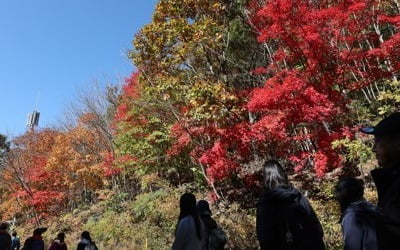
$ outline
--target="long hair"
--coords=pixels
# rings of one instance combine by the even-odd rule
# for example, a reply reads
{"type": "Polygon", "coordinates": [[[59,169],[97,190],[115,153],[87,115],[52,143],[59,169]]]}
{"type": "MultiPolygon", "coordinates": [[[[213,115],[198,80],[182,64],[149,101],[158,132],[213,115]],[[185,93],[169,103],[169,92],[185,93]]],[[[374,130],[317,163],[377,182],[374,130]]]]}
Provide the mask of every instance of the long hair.
{"type": "Polygon", "coordinates": [[[201,225],[200,218],[197,211],[196,206],[196,200],[195,196],[191,193],[186,193],[181,196],[180,201],[180,213],[177,226],[178,228],[179,223],[183,218],[187,216],[191,216],[194,220],[196,229],[196,232],[198,239],[201,239],[201,225]]]}
{"type": "Polygon", "coordinates": [[[277,187],[281,186],[288,185],[288,178],[286,173],[278,161],[274,160],[268,160],[264,162],[263,169],[264,187],[268,190],[270,190],[277,187]]]}
{"type": "Polygon", "coordinates": [[[353,202],[359,201],[363,199],[364,191],[364,184],[362,180],[354,178],[343,178],[345,179],[340,179],[336,185],[335,190],[335,195],[340,205],[341,210],[342,214],[346,208],[353,202]]]}

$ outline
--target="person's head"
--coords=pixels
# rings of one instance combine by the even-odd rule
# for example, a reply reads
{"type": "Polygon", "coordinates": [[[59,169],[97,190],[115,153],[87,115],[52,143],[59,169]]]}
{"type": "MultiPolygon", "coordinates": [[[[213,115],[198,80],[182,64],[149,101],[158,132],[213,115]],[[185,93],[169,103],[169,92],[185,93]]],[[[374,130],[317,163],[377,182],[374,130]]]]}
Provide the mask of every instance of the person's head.
{"type": "Polygon", "coordinates": [[[65,238],[65,233],[62,232],[57,234],[57,238],[60,242],[64,242],[65,238]]]}
{"type": "Polygon", "coordinates": [[[199,239],[201,239],[201,224],[200,219],[197,212],[196,204],[196,200],[195,196],[191,193],[186,193],[181,196],[180,201],[180,213],[178,221],[178,226],[180,221],[181,220],[187,216],[191,216],[194,220],[196,228],[196,233],[199,239]]]}
{"type": "Polygon", "coordinates": [[[189,215],[196,214],[196,200],[195,196],[191,193],[186,193],[182,195],[180,199],[180,213],[182,217],[181,219],[186,216],[189,215]]]}
{"type": "Polygon", "coordinates": [[[209,207],[209,203],[205,200],[201,200],[197,202],[197,210],[199,214],[199,215],[206,216],[211,216],[212,214],[212,213],[209,207]]]}
{"type": "Polygon", "coordinates": [[[47,228],[37,228],[33,231],[33,235],[36,236],[40,236],[45,232],[47,231],[47,228]]]}
{"type": "Polygon", "coordinates": [[[339,180],[335,187],[335,195],[340,205],[342,212],[352,203],[363,199],[364,191],[364,185],[362,180],[348,177],[349,178],[344,178],[339,180]]]}
{"type": "Polygon", "coordinates": [[[274,160],[266,160],[263,166],[263,171],[264,187],[268,190],[281,186],[288,185],[288,178],[286,173],[278,161],[274,160]]]}
{"type": "Polygon", "coordinates": [[[375,136],[375,141],[373,149],[379,166],[386,168],[400,167],[400,112],[396,112],[379,122],[376,126],[372,127],[365,127],[360,129],[362,133],[370,134],[375,136]]]}
{"type": "Polygon", "coordinates": [[[81,239],[85,239],[89,241],[92,241],[92,239],[89,232],[87,231],[83,231],[81,234],[81,239]]]}
{"type": "Polygon", "coordinates": [[[17,236],[17,232],[15,231],[13,231],[12,234],[13,237],[16,237],[17,236]]]}
{"type": "Polygon", "coordinates": [[[7,222],[1,222],[0,225],[0,230],[8,230],[9,226],[9,223],[7,222]]]}
{"type": "Polygon", "coordinates": [[[378,165],[384,168],[390,168],[399,167],[400,161],[400,134],[396,134],[398,135],[388,136],[375,136],[375,140],[373,148],[373,152],[375,153],[377,161],[378,161],[378,165]]]}

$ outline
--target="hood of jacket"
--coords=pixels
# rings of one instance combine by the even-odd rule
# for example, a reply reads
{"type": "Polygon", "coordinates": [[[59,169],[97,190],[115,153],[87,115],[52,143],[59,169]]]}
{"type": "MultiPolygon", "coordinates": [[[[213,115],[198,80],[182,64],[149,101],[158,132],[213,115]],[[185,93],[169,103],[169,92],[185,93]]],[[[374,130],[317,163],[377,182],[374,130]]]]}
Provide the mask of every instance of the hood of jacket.
{"type": "Polygon", "coordinates": [[[351,203],[345,210],[343,214],[355,212],[360,213],[373,214],[377,213],[377,211],[376,207],[367,201],[365,200],[361,200],[359,201],[351,203]]]}
{"type": "Polygon", "coordinates": [[[339,222],[341,222],[346,215],[349,215],[355,213],[359,214],[363,214],[368,217],[371,218],[375,217],[376,218],[381,215],[377,208],[369,202],[365,200],[359,200],[361,201],[354,202],[349,205],[344,211],[341,217],[339,222]]]}
{"type": "Polygon", "coordinates": [[[301,194],[297,189],[292,186],[286,185],[288,186],[282,186],[269,190],[265,190],[262,195],[260,199],[260,203],[266,202],[283,203],[291,203],[300,199],[302,195],[301,194]]]}

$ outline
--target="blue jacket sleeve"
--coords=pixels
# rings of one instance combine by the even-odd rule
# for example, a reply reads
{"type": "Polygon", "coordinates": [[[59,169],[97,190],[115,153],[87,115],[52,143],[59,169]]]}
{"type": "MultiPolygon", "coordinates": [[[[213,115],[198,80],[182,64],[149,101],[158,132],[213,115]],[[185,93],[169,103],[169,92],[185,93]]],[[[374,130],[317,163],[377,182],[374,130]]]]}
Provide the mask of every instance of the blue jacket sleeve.
{"type": "Polygon", "coordinates": [[[344,217],[342,221],[342,228],[344,243],[344,250],[362,249],[363,233],[363,231],[356,214],[354,213],[349,213],[344,216],[344,217]]]}
{"type": "Polygon", "coordinates": [[[176,233],[175,239],[172,246],[172,250],[179,250],[183,249],[183,247],[188,237],[187,235],[189,230],[189,227],[187,219],[184,218],[179,222],[176,233]]]}

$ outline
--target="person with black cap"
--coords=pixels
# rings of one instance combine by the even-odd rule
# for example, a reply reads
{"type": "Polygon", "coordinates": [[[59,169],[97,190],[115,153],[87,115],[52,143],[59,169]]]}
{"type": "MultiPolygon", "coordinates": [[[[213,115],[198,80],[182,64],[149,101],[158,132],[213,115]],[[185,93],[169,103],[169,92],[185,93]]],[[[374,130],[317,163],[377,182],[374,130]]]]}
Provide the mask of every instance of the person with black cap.
{"type": "Polygon", "coordinates": [[[374,135],[375,142],[373,148],[379,167],[371,171],[371,174],[377,189],[378,197],[378,207],[385,216],[387,217],[388,221],[384,223],[378,223],[377,228],[377,237],[379,248],[379,250],[393,249],[400,249],[400,112],[396,112],[379,122],[376,126],[370,127],[364,127],[359,130],[364,133],[374,135]]]}
{"type": "Polygon", "coordinates": [[[42,236],[43,233],[47,231],[47,228],[36,228],[33,232],[33,236],[29,237],[24,243],[24,245],[23,250],[44,250],[44,246],[45,246],[42,236]]]}
{"type": "Polygon", "coordinates": [[[11,237],[9,233],[8,232],[9,224],[6,222],[1,222],[0,225],[0,250],[10,250],[11,248],[11,237]]]}
{"type": "Polygon", "coordinates": [[[215,220],[211,217],[212,213],[209,207],[209,203],[205,200],[201,200],[197,202],[197,210],[200,217],[205,227],[206,235],[206,242],[207,250],[220,250],[224,249],[224,247],[227,241],[227,238],[225,232],[219,227],[218,226],[215,220]]]}

